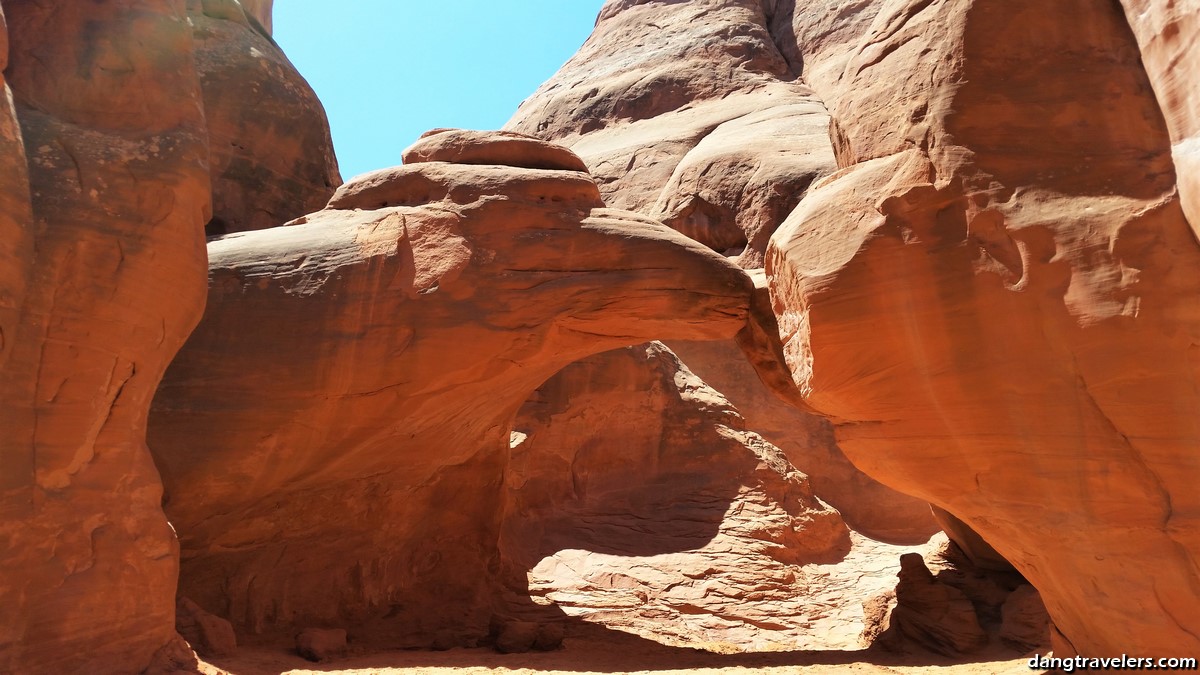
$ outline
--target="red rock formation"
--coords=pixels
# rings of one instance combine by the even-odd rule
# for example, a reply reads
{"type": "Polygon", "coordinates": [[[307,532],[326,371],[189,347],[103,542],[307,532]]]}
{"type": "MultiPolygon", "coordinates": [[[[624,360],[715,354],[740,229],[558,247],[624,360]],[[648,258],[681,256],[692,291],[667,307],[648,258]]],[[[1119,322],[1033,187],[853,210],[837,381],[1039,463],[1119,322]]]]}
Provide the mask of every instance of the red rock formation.
{"type": "MultiPolygon", "coordinates": [[[[838,513],[814,497],[805,476],[789,464],[781,451],[745,429],[739,415],[720,394],[702,382],[659,342],[601,354],[570,365],[539,388],[518,414],[505,482],[507,488],[499,555],[511,598],[509,612],[532,618],[544,616],[529,600],[608,626],[674,645],[728,651],[850,647],[862,629],[861,617],[847,617],[825,600],[835,582],[834,566],[850,552],[851,538],[838,513]]],[[[892,564],[897,554],[889,550],[885,559],[892,564]]]]}
{"type": "Polygon", "coordinates": [[[1049,628],[1049,618],[1039,594],[1033,586],[1025,584],[1013,591],[1002,606],[1002,624],[999,638],[1005,642],[1025,650],[1032,650],[1048,646],[1050,641],[1049,628]]]}
{"type": "Polygon", "coordinates": [[[895,588],[864,601],[865,627],[861,644],[900,653],[930,651],[950,656],[960,656],[976,652],[989,644],[1002,644],[1023,651],[1038,649],[1045,653],[1049,646],[1049,619],[1037,592],[1013,569],[995,570],[976,566],[957,544],[938,535],[922,553],[907,553],[901,556],[901,567],[895,588]]]}
{"type": "MultiPolygon", "coordinates": [[[[814,178],[836,171],[826,110],[806,83],[797,78],[801,68],[790,5],[752,0],[697,0],[684,3],[609,2],[601,13],[595,31],[581,50],[519,109],[507,127],[568,145],[588,163],[608,203],[651,216],[751,268],[761,266],[769,237],[803,197],[814,178]]],[[[748,427],[785,451],[790,461],[810,476],[817,494],[839,509],[855,529],[889,541],[923,543],[937,528],[924,502],[898,493],[855,469],[836,445],[828,421],[788,406],[762,385],[741,354],[743,348],[728,341],[693,345],[670,342],[689,367],[724,394],[746,417],[748,427]]],[[[847,31],[839,26],[827,29],[800,25],[796,28],[828,39],[821,53],[849,49],[836,39],[847,31]]],[[[812,12],[815,21],[833,24],[834,5],[812,12]]],[[[869,23],[869,9],[857,8],[843,20],[869,23]]]]}
{"type": "MultiPolygon", "coordinates": [[[[1058,648],[1089,654],[1164,654],[1200,650],[1200,525],[1198,393],[1200,326],[1200,248],[1181,208],[1167,129],[1126,18],[1115,4],[1087,2],[888,1],[851,51],[843,73],[815,86],[834,118],[833,137],[841,170],[812,189],[771,241],[767,270],[795,381],[812,405],[836,420],[839,444],[859,467],[896,488],[928,500],[959,517],[1008,559],[1039,589],[1061,637],[1058,648]]],[[[1161,57],[1151,54],[1161,99],[1173,90],[1161,57]]]]}
{"type": "MultiPolygon", "coordinates": [[[[30,201],[29,180],[24,145],[7,81],[4,74],[8,66],[9,44],[7,26],[2,7],[0,7],[0,95],[0,153],[0,366],[7,373],[7,364],[12,355],[15,342],[14,338],[21,323],[21,305],[25,295],[33,257],[33,217],[30,201]]],[[[6,489],[20,483],[17,472],[4,471],[0,476],[0,484],[6,489]]],[[[6,460],[15,453],[8,446],[4,446],[6,460]]],[[[12,413],[7,405],[1,409],[6,417],[12,413]]],[[[1,645],[7,638],[0,638],[1,645]]]]}
{"type": "Polygon", "coordinates": [[[706,0],[684,3],[609,2],[601,13],[595,31],[578,53],[516,112],[508,127],[569,145],[587,162],[609,204],[647,214],[717,250],[738,256],[743,267],[760,267],[767,240],[816,177],[836,169],[829,147],[827,113],[779,50],[767,28],[770,19],[759,0],[706,0]]]}
{"type": "Polygon", "coordinates": [[[236,636],[230,622],[209,613],[188,598],[179,595],[176,605],[176,628],[178,632],[196,652],[199,656],[228,656],[236,652],[237,646],[236,636]]]}
{"type": "Polygon", "coordinates": [[[895,631],[897,637],[951,657],[978,651],[988,644],[988,636],[980,624],[971,601],[961,590],[939,582],[926,566],[921,554],[909,553],[902,556],[898,583],[895,590],[896,605],[892,610],[888,620],[889,629],[895,631]]]}
{"type": "MultiPolygon", "coordinates": [[[[297,625],[347,627],[356,638],[424,645],[452,630],[462,642],[488,632],[504,467],[512,418],[528,394],[562,366],[591,353],[658,336],[723,339],[745,323],[751,283],[739,269],[675,232],[632,213],[605,209],[590,175],[570,170],[426,162],[368,174],[340,188],[327,209],[280,228],[225,236],[209,243],[211,293],[206,318],[173,364],[156,398],[150,436],[167,489],[166,509],[180,535],[183,551],[181,592],[231,620],[243,635],[276,632],[297,625]]],[[[559,148],[553,166],[572,160],[569,151],[559,148]]]]}
{"type": "Polygon", "coordinates": [[[238,0],[245,10],[247,15],[254,18],[265,30],[270,35],[273,30],[273,0],[238,0]]]}
{"type": "MultiPolygon", "coordinates": [[[[188,8],[195,41],[196,61],[201,80],[209,140],[213,193],[213,215],[205,230],[209,235],[274,227],[323,207],[341,182],[325,112],[316,95],[269,36],[236,0],[189,0],[188,8]]],[[[257,8],[269,17],[270,3],[258,3],[257,8]]]]}
{"type": "Polygon", "coordinates": [[[825,419],[792,406],[771,393],[760,381],[760,377],[737,344],[727,341],[692,342],[688,341],[672,341],[670,347],[706,382],[728,399],[745,418],[746,427],[779,447],[793,466],[803,467],[817,496],[837,509],[852,529],[872,538],[896,544],[922,544],[938,529],[926,502],[900,494],[876,481],[860,471],[847,459],[837,445],[832,425],[825,419]]]}
{"type": "Polygon", "coordinates": [[[182,2],[154,3],[114,0],[102,3],[6,1],[9,40],[0,40],[0,52],[9,52],[4,74],[16,102],[15,111],[0,101],[0,330],[2,334],[0,396],[0,568],[0,671],[17,673],[138,672],[174,637],[174,595],[177,566],[175,538],[160,507],[161,486],[143,439],[149,402],[164,368],[200,316],[204,295],[202,228],[209,210],[209,183],[199,85],[182,2]]]}
{"type": "Polygon", "coordinates": [[[1142,60],[1170,133],[1182,208],[1195,231],[1200,232],[1200,89],[1196,84],[1200,76],[1200,3],[1195,0],[1122,0],[1126,15],[1140,47],[1142,60]]]}

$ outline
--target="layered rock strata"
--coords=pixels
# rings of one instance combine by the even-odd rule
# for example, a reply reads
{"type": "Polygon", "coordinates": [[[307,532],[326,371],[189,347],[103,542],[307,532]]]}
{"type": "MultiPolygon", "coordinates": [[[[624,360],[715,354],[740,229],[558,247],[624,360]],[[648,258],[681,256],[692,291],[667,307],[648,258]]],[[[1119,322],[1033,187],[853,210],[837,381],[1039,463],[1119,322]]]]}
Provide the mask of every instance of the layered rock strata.
{"type": "Polygon", "coordinates": [[[204,298],[203,225],[211,211],[205,123],[190,31],[182,2],[151,3],[116,0],[102,3],[5,1],[0,31],[6,89],[0,100],[0,333],[0,466],[0,671],[18,673],[137,672],[148,666],[157,651],[173,640],[177,551],[175,537],[160,507],[161,486],[144,439],[149,402],[165,367],[201,315],[204,298]]]}
{"type": "Polygon", "coordinates": [[[1194,231],[1200,233],[1200,88],[1196,84],[1200,77],[1200,3],[1193,0],[1122,0],[1125,14],[1137,40],[1143,64],[1170,134],[1177,181],[1182,207],[1194,231]]]}
{"type": "Polygon", "coordinates": [[[586,355],[654,337],[729,338],[745,325],[752,284],[743,272],[711,251],[649,219],[605,206],[589,174],[560,168],[580,162],[568,151],[536,140],[542,160],[513,162],[510,139],[444,131],[426,137],[406,153],[411,158],[456,137],[473,137],[472,165],[430,160],[365,175],[340,188],[325,209],[280,228],[230,235],[210,241],[210,297],[205,318],[168,373],[154,404],[150,436],[167,490],[165,508],[179,533],[183,551],[181,591],[207,609],[231,620],[242,636],[280,633],[299,625],[348,628],[355,639],[425,646],[449,633],[462,643],[485,635],[492,609],[503,479],[513,417],[527,396],[558,369],[586,355]]]}
{"type": "MultiPolygon", "coordinates": [[[[1043,3],[976,0],[821,2],[714,0],[668,3],[615,0],[604,7],[592,37],[579,54],[518,111],[509,127],[567,142],[601,175],[606,195],[629,207],[661,215],[694,238],[754,266],[754,231],[736,218],[765,212],[711,184],[738,184],[747,195],[764,194],[752,177],[768,174],[787,215],[781,227],[773,215],[755,226],[775,233],[764,260],[792,375],[792,391],[834,423],[839,444],[857,466],[894,488],[934,503],[959,520],[963,536],[993,547],[1039,587],[1057,627],[1060,651],[1153,653],[1194,645],[1200,628],[1195,495],[1197,428],[1198,277],[1194,187],[1195,88],[1189,79],[1196,43],[1195,2],[1058,3],[1047,12],[1043,3]],[[801,102],[829,117],[828,136],[777,133],[724,143],[741,121],[767,119],[801,102]],[[834,158],[802,185],[759,170],[759,163],[825,152],[834,158]],[[727,164],[708,161],[713,144],[750,154],[727,164]],[[754,99],[749,109],[713,123],[708,111],[754,99]],[[681,219],[665,205],[690,201],[681,219]]],[[[699,357],[692,368],[712,380],[699,357]]]]}
{"type": "Polygon", "coordinates": [[[318,98],[273,40],[261,21],[270,17],[270,3],[240,3],[236,0],[189,0],[188,5],[207,123],[213,191],[213,214],[205,229],[209,235],[275,227],[307,213],[321,209],[341,182],[325,112],[318,98]]]}
{"type": "Polygon", "coordinates": [[[853,642],[863,627],[850,618],[837,627],[829,605],[813,600],[828,584],[827,566],[843,560],[852,548],[849,533],[839,514],[814,496],[806,477],[789,464],[781,451],[750,431],[726,399],[694,375],[664,345],[654,343],[593,356],[570,365],[539,388],[518,413],[505,481],[506,493],[499,555],[513,615],[535,618],[552,615],[537,604],[673,645],[724,651],[780,650],[837,645],[840,637],[853,642]]]}
{"type": "Polygon", "coordinates": [[[1199,494],[1192,487],[1200,475],[1196,344],[1200,343],[1200,247],[1183,211],[1164,111],[1179,135],[1187,135],[1186,107],[1161,103],[1180,89],[1163,65],[1165,52],[1190,53],[1167,33],[1190,26],[1185,15],[1156,42],[1144,27],[1150,78],[1125,15],[1115,3],[883,2],[871,27],[854,40],[842,73],[817,87],[834,121],[832,132],[840,170],[816,184],[775,235],[767,255],[767,273],[795,381],[811,405],[836,421],[839,444],[859,467],[895,488],[933,502],[960,519],[1020,570],[1039,590],[1057,629],[1059,653],[1148,655],[1200,649],[1199,494]]]}
{"type": "MultiPolygon", "coordinates": [[[[803,62],[794,34],[793,8],[789,3],[752,0],[699,0],[685,3],[613,2],[606,4],[588,41],[560,71],[523,103],[506,127],[568,145],[586,161],[608,203],[652,216],[749,268],[762,267],[768,239],[805,195],[813,181],[836,170],[828,111],[801,76],[803,62]]],[[[790,461],[810,476],[817,494],[841,511],[854,529],[885,540],[912,544],[926,541],[937,529],[925,503],[884,486],[855,468],[836,445],[828,421],[788,405],[761,384],[741,355],[743,348],[731,342],[688,344],[673,341],[668,343],[699,376],[725,394],[746,418],[748,427],[785,451],[790,461]]],[[[827,28],[798,27],[823,37],[822,53],[838,52],[838,37],[849,32],[838,22],[869,23],[870,7],[839,8],[827,2],[809,10],[814,20],[836,25],[827,28]]]]}

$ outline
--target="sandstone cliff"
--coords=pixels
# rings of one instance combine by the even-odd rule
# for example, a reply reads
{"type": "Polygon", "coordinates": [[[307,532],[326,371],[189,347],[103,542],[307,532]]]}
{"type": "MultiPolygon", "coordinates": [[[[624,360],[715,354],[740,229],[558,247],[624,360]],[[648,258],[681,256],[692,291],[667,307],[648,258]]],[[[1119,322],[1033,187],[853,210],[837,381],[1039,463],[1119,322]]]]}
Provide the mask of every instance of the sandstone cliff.
{"type": "Polygon", "coordinates": [[[857,648],[866,623],[860,599],[893,587],[902,548],[875,544],[849,530],[838,513],[820,500],[806,476],[789,464],[782,451],[745,429],[745,421],[721,394],[704,383],[661,344],[653,343],[590,357],[567,367],[539,388],[517,415],[510,459],[505,472],[505,508],[500,542],[501,562],[510,605],[506,610],[524,617],[545,618],[551,606],[573,616],[672,645],[725,652],[857,648]]]}
{"type": "Polygon", "coordinates": [[[809,406],[834,421],[838,444],[858,467],[890,486],[943,507],[1014,563],[1040,589],[1067,649],[1097,653],[1194,651],[1200,627],[1196,504],[1197,390],[1198,292],[1194,181],[1196,4],[1191,2],[1064,3],[876,0],[857,3],[727,0],[669,3],[616,0],[607,4],[587,45],[519,110],[509,127],[566,142],[586,160],[614,202],[660,216],[679,230],[747,265],[757,264],[756,233],[776,231],[765,254],[767,276],[794,382],[809,406]],[[758,122],[787,116],[792,124],[759,137],[758,122]],[[754,207],[753,195],[763,195],[780,209],[754,207]],[[800,113],[829,123],[802,123],[800,113]]]}
{"type": "MultiPolygon", "coordinates": [[[[520,107],[507,127],[567,144],[586,161],[610,203],[642,212],[731,257],[745,268],[761,267],[770,236],[804,197],[812,181],[837,169],[829,133],[830,117],[810,86],[800,78],[801,66],[788,37],[792,9],[756,0],[700,0],[683,3],[609,2],[601,13],[594,32],[578,53],[520,107]]],[[[922,543],[937,529],[924,503],[881,485],[852,466],[835,443],[829,422],[785,404],[760,383],[734,343],[671,344],[689,367],[731,400],[755,431],[784,450],[792,463],[810,475],[818,495],[840,510],[855,529],[890,541],[922,543]]],[[[833,7],[810,10],[814,17],[827,22],[833,7]]],[[[846,20],[863,21],[862,12],[853,11],[846,20]]]]}
{"type": "Polygon", "coordinates": [[[989,611],[1005,638],[1026,647],[1043,638],[1039,591],[1053,621],[1058,653],[1161,655],[1200,652],[1200,492],[1200,358],[1200,139],[1196,0],[854,0],[611,0],[582,51],[518,111],[509,128],[571,145],[574,151],[518,134],[439,131],[405,152],[405,163],[341,186],[321,105],[270,39],[270,0],[4,1],[0,17],[0,457],[0,672],[133,672],[187,658],[174,635],[179,548],[164,508],[182,539],[183,627],[226,615],[251,642],[310,628],[392,647],[469,644],[487,634],[489,618],[576,616],[676,644],[722,649],[849,646],[867,614],[848,597],[888,586],[900,550],[860,536],[915,543],[933,529],[927,501],[976,563],[1015,566],[1039,592],[1002,570],[1003,594],[907,559],[889,616],[894,632],[941,651],[978,649],[989,611]],[[210,235],[209,312],[153,393],[204,307],[205,227],[210,235]],[[600,353],[653,338],[668,339],[684,362],[659,343],[600,353]]]}
{"type": "Polygon", "coordinates": [[[887,4],[859,42],[841,78],[822,93],[835,120],[834,140],[842,170],[815,188],[774,237],[767,265],[795,379],[812,404],[840,421],[840,444],[859,466],[897,488],[937,503],[975,529],[1039,588],[1060,633],[1082,653],[1156,653],[1197,647],[1197,525],[1191,521],[1197,428],[1194,350],[1200,249],[1180,207],[1167,132],[1125,17],[1113,6],[976,3],[887,4]],[[884,72],[906,73],[900,80],[879,77],[884,72]]]}
{"type": "Polygon", "coordinates": [[[148,404],[165,367],[201,315],[204,285],[202,231],[210,206],[207,145],[199,85],[183,3],[113,2],[4,2],[9,32],[0,49],[9,53],[4,74],[16,108],[0,108],[0,150],[4,167],[0,246],[0,306],[3,336],[0,418],[5,432],[0,439],[0,607],[0,671],[25,673],[134,672],[147,666],[156,652],[174,637],[174,589],[177,570],[176,539],[160,508],[160,483],[144,441],[148,404]]]}
{"type": "Polygon", "coordinates": [[[210,242],[210,296],[206,316],[169,371],[156,398],[149,436],[167,489],[165,508],[179,533],[183,551],[181,591],[207,609],[230,619],[243,635],[276,634],[307,625],[343,624],[356,639],[427,647],[436,638],[466,642],[486,635],[492,607],[503,476],[513,416],[528,395],[557,370],[582,356],[653,337],[728,338],[743,327],[753,284],[740,269],[678,233],[633,213],[605,208],[596,185],[573,153],[544,142],[512,136],[443,131],[427,136],[405,155],[411,164],[362,176],[339,189],[327,208],[281,228],[227,235],[210,242]]]}
{"type": "Polygon", "coordinates": [[[216,203],[229,223],[255,219],[260,206],[297,216],[295,199],[327,198],[337,180],[321,106],[268,39],[233,1],[144,3],[118,0],[104,3],[6,2],[0,15],[0,59],[6,96],[0,99],[0,369],[0,416],[6,433],[0,441],[0,568],[0,672],[139,672],[159,653],[162,663],[176,658],[174,608],[178,563],[176,538],[161,509],[161,484],[145,444],[146,415],[162,372],[200,317],[204,301],[204,230],[216,203]],[[231,182],[227,148],[242,135],[255,138],[238,160],[252,169],[231,182]],[[227,95],[236,85],[258,87],[256,111],[227,95]],[[269,189],[241,180],[264,171],[271,174],[269,189]],[[282,126],[309,121],[314,141],[282,126]],[[292,157],[315,157],[315,174],[292,157]],[[258,189],[260,200],[243,197],[246,189],[258,189]]]}
{"type": "Polygon", "coordinates": [[[241,4],[236,0],[189,0],[188,7],[194,38],[196,64],[200,75],[209,141],[209,158],[213,184],[213,213],[205,229],[209,235],[273,227],[323,207],[341,181],[325,113],[315,94],[258,22],[269,17],[271,3],[241,4]]]}

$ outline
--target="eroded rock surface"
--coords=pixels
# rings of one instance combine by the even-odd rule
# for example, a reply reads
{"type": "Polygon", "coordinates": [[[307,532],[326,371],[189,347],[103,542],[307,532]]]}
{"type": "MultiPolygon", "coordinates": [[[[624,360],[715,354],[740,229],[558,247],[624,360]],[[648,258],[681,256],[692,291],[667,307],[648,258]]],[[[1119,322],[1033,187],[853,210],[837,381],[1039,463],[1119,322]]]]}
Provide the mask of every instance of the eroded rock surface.
{"type": "MultiPolygon", "coordinates": [[[[660,216],[691,236],[754,266],[754,232],[775,230],[778,223],[742,197],[761,193],[756,162],[817,159],[828,141],[836,164],[811,172],[802,187],[766,170],[788,215],[766,255],[769,280],[795,384],[813,407],[834,421],[839,442],[856,465],[887,484],[943,507],[1015,565],[1041,590],[1058,629],[1086,653],[1119,653],[1134,640],[1145,655],[1196,642],[1198,611],[1196,493],[1185,487],[1197,478],[1198,277],[1194,177],[1196,9],[1193,2],[1066,3],[1042,13],[1040,4],[973,0],[817,2],[715,0],[684,3],[617,1],[606,4],[594,34],[576,58],[518,110],[509,127],[567,143],[589,163],[613,203],[660,216]],[[769,119],[794,103],[829,116],[828,136],[771,132],[759,144],[740,124],[769,119]],[[1102,578],[1107,601],[1094,602],[1086,585],[1102,578]],[[724,149],[749,155],[727,163],[709,161],[724,149]],[[714,189],[732,182],[745,192],[714,189]],[[1128,612],[1130,598],[1145,611],[1128,612]],[[757,219],[750,228],[736,214],[757,219]]],[[[704,364],[713,355],[693,357],[696,371],[716,381],[704,364]]],[[[752,420],[767,406],[743,405],[752,420]]]]}
{"type": "Polygon", "coordinates": [[[909,653],[931,652],[962,658],[979,652],[989,645],[1002,644],[1013,649],[1046,651],[1050,645],[1049,619],[1037,592],[1016,571],[980,568],[953,542],[940,533],[923,550],[901,554],[896,587],[864,601],[865,629],[862,636],[862,646],[876,646],[890,652],[909,653]]]}
{"type": "Polygon", "coordinates": [[[738,344],[728,341],[672,341],[670,347],[707,383],[722,394],[744,417],[746,427],[781,449],[792,466],[803,467],[817,496],[837,509],[851,528],[869,537],[890,543],[912,545],[924,543],[939,529],[926,502],[901,494],[869,477],[852,465],[837,445],[832,424],[825,419],[792,406],[768,390],[738,344]]]}
{"type": "Polygon", "coordinates": [[[213,615],[186,597],[179,596],[176,605],[176,629],[180,636],[201,656],[227,656],[233,654],[237,648],[236,636],[232,626],[227,620],[213,615]]]}
{"type": "Polygon", "coordinates": [[[1200,87],[1196,86],[1200,77],[1200,4],[1197,0],[1122,0],[1126,16],[1140,47],[1141,57],[1170,134],[1182,207],[1194,231],[1200,233],[1200,87]]]}
{"type": "Polygon", "coordinates": [[[768,238],[816,178],[836,169],[827,133],[828,115],[778,49],[769,30],[769,9],[756,0],[704,0],[682,3],[609,3],[601,13],[593,35],[570,61],[519,108],[507,127],[568,145],[586,161],[610,205],[646,213],[718,251],[737,256],[743,267],[760,267],[768,238]]]}
{"type": "Polygon", "coordinates": [[[491,609],[504,470],[512,418],[531,392],[562,366],[589,354],[656,337],[727,339],[744,326],[752,284],[742,270],[665,226],[632,213],[605,208],[593,179],[583,171],[435,162],[416,163],[363,176],[339,189],[327,208],[281,228],[230,235],[210,242],[210,295],[207,316],[172,366],[156,398],[151,428],[152,445],[167,488],[166,509],[179,533],[183,551],[182,593],[231,620],[243,635],[282,633],[292,626],[344,622],[354,638],[423,647],[451,632],[464,642],[486,635],[491,609]]]}
{"type": "Polygon", "coordinates": [[[890,627],[904,638],[931,650],[953,656],[963,655],[980,650],[988,644],[988,636],[980,624],[971,601],[961,590],[939,582],[926,566],[920,554],[909,553],[902,556],[898,583],[895,590],[896,604],[890,615],[890,627]]]}
{"type": "Polygon", "coordinates": [[[839,171],[816,184],[775,235],[767,256],[767,271],[795,382],[811,405],[836,421],[839,444],[856,465],[893,487],[927,500],[958,516],[1036,585],[1057,628],[1059,652],[1151,654],[1200,649],[1200,520],[1199,406],[1200,247],[1183,211],[1165,114],[1179,142],[1189,135],[1187,98],[1165,63],[1188,52],[1190,14],[1148,2],[1139,27],[1150,77],[1125,15],[1116,4],[933,0],[919,3],[888,0],[865,32],[849,26],[854,45],[840,74],[812,83],[831,114],[839,171]]]}
{"type": "MultiPolygon", "coordinates": [[[[519,108],[507,127],[568,145],[586,161],[608,203],[650,215],[749,268],[761,267],[769,237],[805,195],[811,182],[836,170],[827,111],[801,77],[803,58],[793,37],[793,10],[789,3],[748,0],[699,0],[691,2],[610,2],[604,7],[592,36],[572,59],[519,108]]],[[[843,512],[851,526],[874,537],[911,544],[924,542],[938,529],[924,502],[898,493],[857,470],[837,447],[828,421],[790,406],[764,386],[741,354],[744,347],[728,342],[689,344],[670,342],[690,368],[728,397],[746,418],[749,428],[784,450],[791,462],[811,477],[816,493],[843,512]]],[[[800,26],[814,35],[810,49],[826,54],[850,49],[836,38],[869,20],[870,7],[839,8],[832,3],[811,10],[815,20],[836,24],[829,13],[845,14],[842,23],[828,29],[800,26]]]]}
{"type": "Polygon", "coordinates": [[[838,644],[839,637],[856,638],[862,625],[831,628],[830,606],[814,601],[826,579],[814,567],[843,561],[852,546],[849,533],[839,514],[814,496],[805,476],[790,465],[782,452],[745,428],[741,418],[724,397],[696,377],[664,345],[653,343],[597,355],[570,365],[538,389],[518,414],[505,481],[506,493],[500,552],[512,613],[540,616],[528,599],[575,616],[674,645],[723,651],[775,650],[838,644]]]}
{"type": "Polygon", "coordinates": [[[236,0],[188,0],[188,10],[193,30],[197,67],[200,74],[208,132],[213,190],[213,215],[205,230],[210,235],[275,227],[324,206],[341,181],[323,105],[270,36],[269,30],[270,2],[240,3],[236,0]]]}
{"type": "Polygon", "coordinates": [[[251,16],[270,34],[273,29],[273,4],[274,0],[238,0],[249,16],[251,16]]]}
{"type": "Polygon", "coordinates": [[[4,78],[13,98],[0,97],[0,425],[0,671],[16,673],[139,672],[174,638],[176,539],[160,507],[161,485],[145,443],[146,414],[161,373],[201,314],[204,297],[203,228],[210,202],[206,139],[199,84],[183,2],[4,2],[8,32],[0,47],[7,56],[4,78]]]}

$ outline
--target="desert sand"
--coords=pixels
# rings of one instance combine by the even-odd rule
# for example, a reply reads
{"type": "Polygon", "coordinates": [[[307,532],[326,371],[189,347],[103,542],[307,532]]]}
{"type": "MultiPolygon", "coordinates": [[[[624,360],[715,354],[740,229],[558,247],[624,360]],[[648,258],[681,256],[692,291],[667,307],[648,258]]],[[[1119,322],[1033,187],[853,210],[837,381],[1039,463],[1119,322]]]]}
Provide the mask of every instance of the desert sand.
{"type": "Polygon", "coordinates": [[[933,673],[943,675],[1039,675],[1047,671],[1028,669],[1027,662],[1031,654],[1019,654],[998,646],[972,656],[969,662],[928,655],[894,654],[879,650],[845,651],[810,651],[743,654],[720,654],[668,647],[615,631],[583,623],[572,625],[562,649],[550,652],[502,655],[489,648],[457,649],[442,652],[398,651],[357,655],[316,665],[281,647],[242,648],[236,656],[202,663],[201,671],[207,675],[308,675],[317,673],[347,675],[473,675],[492,672],[507,675],[542,675],[599,673],[725,675],[833,675],[846,674],[865,675],[933,673]]]}

